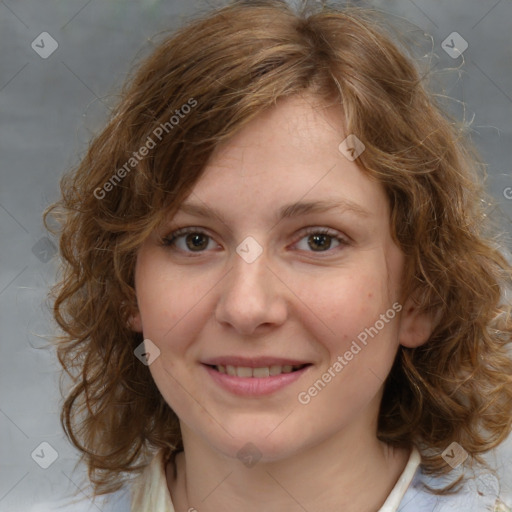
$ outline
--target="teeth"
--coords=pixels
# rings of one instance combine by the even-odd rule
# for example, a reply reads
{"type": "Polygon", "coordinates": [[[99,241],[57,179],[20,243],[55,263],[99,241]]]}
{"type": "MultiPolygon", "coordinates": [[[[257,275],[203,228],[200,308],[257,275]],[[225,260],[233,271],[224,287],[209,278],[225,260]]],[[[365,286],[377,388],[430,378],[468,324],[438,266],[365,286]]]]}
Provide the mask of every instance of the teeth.
{"type": "Polygon", "coordinates": [[[271,366],[270,367],[270,376],[273,376],[278,375],[281,373],[282,369],[282,367],[278,365],[273,365],[271,366]]]}
{"type": "Polygon", "coordinates": [[[254,368],[252,372],[252,376],[258,378],[262,378],[269,377],[270,373],[270,369],[268,367],[265,367],[261,368],[254,368]]]}
{"type": "Polygon", "coordinates": [[[237,367],[236,370],[236,375],[239,377],[251,377],[253,376],[253,372],[252,368],[248,367],[237,367]]]}
{"type": "Polygon", "coordinates": [[[305,365],[299,365],[295,366],[289,365],[273,365],[269,367],[252,368],[248,367],[237,367],[229,365],[217,365],[215,368],[221,373],[230,375],[230,376],[262,378],[279,375],[285,373],[290,373],[301,368],[305,365]]]}

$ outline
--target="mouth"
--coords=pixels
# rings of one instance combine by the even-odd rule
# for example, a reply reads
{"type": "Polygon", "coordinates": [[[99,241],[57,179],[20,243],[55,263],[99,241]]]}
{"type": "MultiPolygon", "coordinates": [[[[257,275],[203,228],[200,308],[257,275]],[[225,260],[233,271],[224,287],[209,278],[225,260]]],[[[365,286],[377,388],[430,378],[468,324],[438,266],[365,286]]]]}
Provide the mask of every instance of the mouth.
{"type": "Polygon", "coordinates": [[[201,362],[211,380],[224,390],[236,395],[248,397],[254,397],[273,394],[285,388],[301,378],[314,364],[300,361],[278,358],[243,358],[230,356],[217,358],[201,362]]]}
{"type": "Polygon", "coordinates": [[[256,367],[244,366],[224,365],[220,364],[216,365],[206,365],[220,373],[235,377],[250,378],[265,378],[277,376],[283,374],[287,374],[299,371],[308,366],[310,366],[310,362],[305,364],[291,365],[273,365],[256,367]]]}

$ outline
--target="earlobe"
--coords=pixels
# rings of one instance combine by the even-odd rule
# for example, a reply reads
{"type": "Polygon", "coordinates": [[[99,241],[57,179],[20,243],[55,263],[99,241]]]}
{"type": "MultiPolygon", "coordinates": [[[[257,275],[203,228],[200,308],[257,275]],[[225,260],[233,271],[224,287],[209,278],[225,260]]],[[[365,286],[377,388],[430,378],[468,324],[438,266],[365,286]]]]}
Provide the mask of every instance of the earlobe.
{"type": "Polygon", "coordinates": [[[426,343],[431,335],[439,319],[439,314],[434,318],[432,313],[421,311],[411,295],[405,303],[400,320],[400,325],[398,335],[398,340],[401,345],[411,348],[416,348],[426,343]]]}
{"type": "Polygon", "coordinates": [[[139,312],[137,312],[130,315],[127,323],[129,328],[136,332],[142,332],[142,324],[141,317],[139,312]]]}
{"type": "Polygon", "coordinates": [[[121,308],[124,315],[129,313],[128,317],[126,321],[126,327],[136,332],[142,332],[142,325],[141,316],[136,301],[132,302],[129,300],[123,300],[121,303],[121,308]]]}

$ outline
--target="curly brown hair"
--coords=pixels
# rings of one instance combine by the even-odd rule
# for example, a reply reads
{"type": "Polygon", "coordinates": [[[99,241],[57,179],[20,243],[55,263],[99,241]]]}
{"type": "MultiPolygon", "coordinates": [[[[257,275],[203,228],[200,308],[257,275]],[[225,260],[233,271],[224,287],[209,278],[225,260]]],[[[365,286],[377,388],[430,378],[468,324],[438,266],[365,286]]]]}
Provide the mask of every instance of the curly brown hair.
{"type": "Polygon", "coordinates": [[[60,236],[61,279],[51,291],[55,319],[64,333],[56,338],[58,359],[74,383],[63,403],[61,422],[68,437],[81,453],[97,496],[120,489],[123,475],[138,475],[157,448],[172,452],[182,448],[178,418],[159,393],[148,369],[134,357],[134,350],[144,339],[129,327],[129,318],[136,305],[133,272],[139,246],[164,218],[168,218],[191,192],[216,147],[281,98],[308,92],[343,108],[346,132],[356,134],[366,147],[357,162],[367,175],[383,184],[389,200],[392,237],[407,257],[402,297],[417,293],[420,309],[436,314],[437,323],[427,343],[414,349],[401,346],[385,385],[379,416],[378,438],[392,446],[421,447],[422,467],[429,475],[442,475],[452,471],[440,454],[453,441],[459,442],[477,463],[487,465],[481,455],[500,444],[512,429],[511,314],[502,297],[512,278],[512,268],[500,251],[483,186],[484,171],[461,126],[448,117],[429,90],[411,55],[390,35],[375,12],[352,8],[293,11],[284,1],[270,0],[257,2],[236,2],[194,19],[157,45],[123,88],[121,100],[104,130],[92,141],[84,159],[60,181],[62,198],[43,213],[46,227],[60,236]],[[48,228],[49,214],[59,221],[59,229],[48,228]]]}

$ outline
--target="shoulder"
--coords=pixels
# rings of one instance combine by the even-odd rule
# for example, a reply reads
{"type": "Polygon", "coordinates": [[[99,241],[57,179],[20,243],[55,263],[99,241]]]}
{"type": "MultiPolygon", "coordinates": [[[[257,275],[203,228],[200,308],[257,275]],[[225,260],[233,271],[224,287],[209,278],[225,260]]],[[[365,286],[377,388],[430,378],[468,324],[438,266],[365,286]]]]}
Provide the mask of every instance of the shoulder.
{"type": "Polygon", "coordinates": [[[488,473],[478,475],[474,478],[467,478],[458,492],[454,494],[444,495],[434,495],[425,488],[424,484],[434,488],[441,488],[451,481],[451,479],[425,475],[419,466],[414,477],[399,505],[397,512],[454,512],[458,511],[471,512],[512,512],[512,510],[505,506],[499,499],[499,484],[496,478],[488,473]]]}

